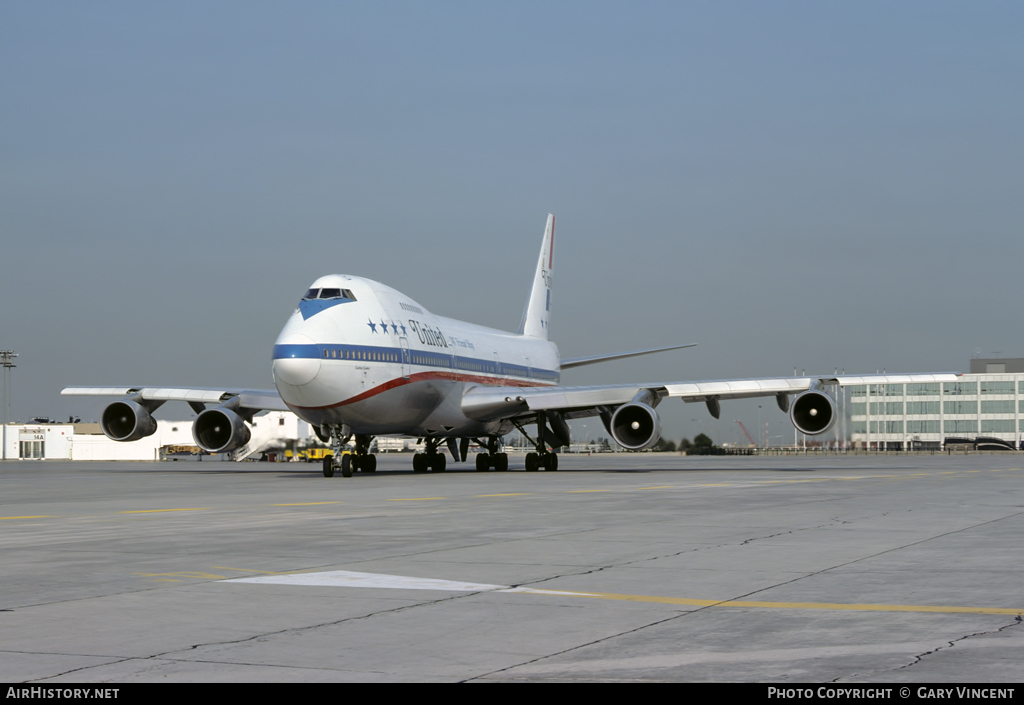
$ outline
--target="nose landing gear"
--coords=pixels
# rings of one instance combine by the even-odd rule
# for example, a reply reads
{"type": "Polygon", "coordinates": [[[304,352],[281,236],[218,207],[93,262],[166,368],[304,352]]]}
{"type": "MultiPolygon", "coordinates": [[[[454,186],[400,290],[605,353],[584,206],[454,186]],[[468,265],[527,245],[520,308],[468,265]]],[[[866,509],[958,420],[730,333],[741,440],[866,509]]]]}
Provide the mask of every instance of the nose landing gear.
{"type": "Polygon", "coordinates": [[[329,478],[334,476],[335,471],[340,469],[342,476],[347,478],[352,476],[353,472],[376,472],[376,456],[368,452],[373,436],[359,434],[355,436],[356,446],[354,453],[345,453],[344,448],[352,436],[351,429],[345,424],[330,426],[332,456],[325,456],[323,460],[323,475],[329,478]]]}

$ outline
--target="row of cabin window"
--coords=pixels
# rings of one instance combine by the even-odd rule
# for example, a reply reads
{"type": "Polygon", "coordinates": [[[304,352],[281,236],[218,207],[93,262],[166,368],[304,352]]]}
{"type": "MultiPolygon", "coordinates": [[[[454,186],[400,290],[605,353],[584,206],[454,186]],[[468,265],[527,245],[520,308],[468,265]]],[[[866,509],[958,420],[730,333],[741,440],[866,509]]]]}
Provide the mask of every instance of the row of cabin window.
{"type": "Polygon", "coordinates": [[[397,354],[391,353],[370,353],[359,351],[352,351],[333,349],[323,349],[323,358],[339,359],[337,358],[372,361],[381,361],[398,362],[399,358],[397,354]]]}
{"type": "MultiPolygon", "coordinates": [[[[358,351],[353,351],[333,349],[323,349],[323,357],[331,359],[348,359],[374,361],[400,362],[398,354],[392,353],[369,353],[358,351]]],[[[413,364],[439,364],[433,358],[413,354],[412,359],[413,364]]],[[[465,369],[471,369],[483,371],[483,364],[468,362],[463,364],[465,369]]]]}
{"type": "MultiPolygon", "coordinates": [[[[353,351],[333,349],[324,349],[323,354],[324,358],[337,359],[348,359],[372,361],[381,361],[396,362],[400,361],[398,354],[394,353],[370,353],[359,351],[353,351]]],[[[413,364],[438,364],[437,361],[429,357],[413,354],[412,358],[413,364]]]]}

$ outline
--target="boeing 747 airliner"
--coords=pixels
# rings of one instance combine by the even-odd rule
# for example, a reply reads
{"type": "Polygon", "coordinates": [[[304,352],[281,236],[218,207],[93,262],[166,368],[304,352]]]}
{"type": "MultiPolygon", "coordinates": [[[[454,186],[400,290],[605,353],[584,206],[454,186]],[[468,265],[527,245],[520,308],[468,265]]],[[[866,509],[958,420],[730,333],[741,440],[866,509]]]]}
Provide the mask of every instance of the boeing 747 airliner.
{"type": "Polygon", "coordinates": [[[687,345],[573,359],[561,359],[556,345],[548,339],[556,219],[549,214],[531,290],[519,330],[511,333],[437,316],[405,294],[373,280],[342,274],[325,275],[313,282],[286,323],[273,348],[274,390],[131,387],[69,387],[61,394],[123,396],[103,410],[100,428],[112,440],[131,442],[153,434],[157,425],[151,414],[167,400],[185,401],[198,413],[193,429],[195,443],[209,453],[239,452],[249,441],[253,415],[262,410],[290,410],[312,425],[319,438],[332,446],[333,456],[323,459],[324,476],[375,471],[376,459],[369,449],[374,436],[393,435],[420,438],[425,451],[413,455],[413,470],[443,472],[447,461],[438,448],[446,443],[454,460],[466,460],[471,440],[487,449],[476,455],[476,470],[508,470],[508,455],[502,451],[502,437],[517,428],[536,448],[525,457],[526,471],[557,470],[558,456],[553,450],[570,444],[569,419],[598,416],[617,444],[629,450],[650,449],[660,438],[661,424],[656,408],[665,397],[678,397],[687,402],[705,402],[710,413],[718,419],[721,399],[773,396],[798,430],[810,436],[827,432],[836,420],[836,404],[826,388],[845,385],[956,381],[956,373],[892,375],[829,375],[776,378],[665,382],[575,387],[559,386],[562,369],[681,348],[687,345]],[[354,437],[355,453],[343,454],[342,450],[354,437]]]}

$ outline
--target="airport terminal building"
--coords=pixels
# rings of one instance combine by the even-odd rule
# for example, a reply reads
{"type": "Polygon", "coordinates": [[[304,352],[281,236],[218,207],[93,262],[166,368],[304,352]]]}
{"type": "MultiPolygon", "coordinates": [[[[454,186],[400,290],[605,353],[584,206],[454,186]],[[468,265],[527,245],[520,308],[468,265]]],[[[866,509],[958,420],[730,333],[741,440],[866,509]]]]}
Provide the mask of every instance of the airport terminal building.
{"type": "Polygon", "coordinates": [[[1001,439],[1019,448],[1024,430],[1024,358],[972,359],[969,373],[954,383],[863,385],[846,388],[846,411],[849,417],[846,433],[855,446],[881,450],[942,448],[947,439],[973,439],[981,436],[1001,439]]]}

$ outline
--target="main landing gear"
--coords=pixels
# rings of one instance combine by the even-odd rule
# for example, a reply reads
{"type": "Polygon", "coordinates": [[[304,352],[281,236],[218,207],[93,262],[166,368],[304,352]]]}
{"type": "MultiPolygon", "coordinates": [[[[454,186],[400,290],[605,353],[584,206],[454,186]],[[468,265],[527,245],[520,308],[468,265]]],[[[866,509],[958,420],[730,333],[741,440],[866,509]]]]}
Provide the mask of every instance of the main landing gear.
{"type": "Polygon", "coordinates": [[[323,475],[329,478],[334,476],[335,471],[340,469],[342,477],[351,477],[354,472],[373,473],[376,469],[376,456],[368,452],[373,436],[359,434],[355,436],[356,446],[354,454],[345,452],[344,448],[352,435],[347,425],[331,426],[331,446],[333,455],[323,457],[323,475]]]}
{"type": "Polygon", "coordinates": [[[508,454],[500,451],[500,439],[495,436],[488,437],[487,448],[487,452],[478,453],[476,457],[476,470],[482,472],[487,471],[492,469],[496,471],[503,472],[508,470],[508,454]]]}
{"type": "Polygon", "coordinates": [[[430,470],[434,472],[444,472],[446,467],[446,456],[438,452],[437,448],[442,439],[436,439],[428,438],[423,440],[426,446],[426,452],[413,454],[413,471],[419,473],[426,472],[430,470]]]}
{"type": "Polygon", "coordinates": [[[520,426],[516,424],[521,433],[535,445],[536,451],[527,454],[525,458],[525,468],[527,472],[535,472],[542,469],[548,471],[558,471],[558,457],[556,453],[548,450],[545,441],[545,436],[551,433],[547,429],[547,421],[545,412],[538,412],[537,417],[537,440],[531,439],[520,426]]]}
{"type": "Polygon", "coordinates": [[[542,469],[548,471],[557,471],[558,467],[558,454],[551,452],[538,453],[532,452],[526,455],[525,459],[526,471],[531,472],[535,472],[542,469]]]}

